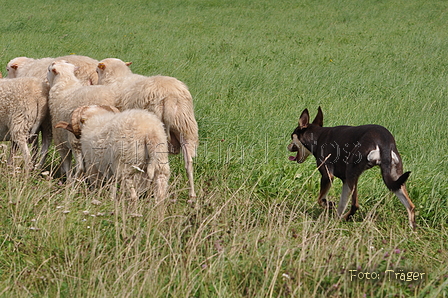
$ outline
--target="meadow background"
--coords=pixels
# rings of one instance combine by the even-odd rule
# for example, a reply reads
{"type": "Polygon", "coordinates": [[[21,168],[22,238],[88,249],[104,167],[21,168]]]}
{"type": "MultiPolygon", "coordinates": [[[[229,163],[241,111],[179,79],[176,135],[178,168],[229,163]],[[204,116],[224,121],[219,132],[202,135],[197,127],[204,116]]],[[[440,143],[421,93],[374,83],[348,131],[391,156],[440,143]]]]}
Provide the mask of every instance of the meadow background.
{"type": "MultiPolygon", "coordinates": [[[[157,217],[151,197],[145,197],[133,206],[124,198],[112,202],[106,189],[90,190],[81,181],[67,186],[53,176],[58,165],[57,154],[53,152],[48,162],[49,177],[36,173],[29,177],[5,164],[6,142],[0,149],[0,297],[448,297],[448,129],[448,58],[448,2],[413,0],[346,0],[260,1],[238,0],[67,1],[41,0],[10,1],[0,0],[0,63],[3,74],[8,60],[20,56],[37,58],[79,54],[99,59],[114,57],[133,62],[132,71],[146,75],[161,74],[176,77],[188,85],[193,96],[201,141],[195,165],[195,180],[198,194],[197,209],[190,206],[181,156],[170,156],[172,172],[169,205],[163,218],[157,217]],[[377,168],[364,173],[359,182],[360,209],[352,222],[340,222],[332,212],[321,209],[317,204],[320,174],[316,171],[313,157],[299,165],[289,161],[286,147],[302,109],[309,108],[313,118],[319,104],[323,109],[325,126],[373,124],[385,125],[394,135],[406,170],[413,171],[406,186],[416,207],[417,232],[410,231],[405,209],[394,195],[387,191],[377,168]],[[423,280],[411,282],[385,278],[385,270],[425,273],[423,280]],[[351,276],[360,272],[377,272],[379,278],[374,281],[351,276]]],[[[329,198],[337,202],[341,191],[341,182],[335,181],[329,198]]]]}

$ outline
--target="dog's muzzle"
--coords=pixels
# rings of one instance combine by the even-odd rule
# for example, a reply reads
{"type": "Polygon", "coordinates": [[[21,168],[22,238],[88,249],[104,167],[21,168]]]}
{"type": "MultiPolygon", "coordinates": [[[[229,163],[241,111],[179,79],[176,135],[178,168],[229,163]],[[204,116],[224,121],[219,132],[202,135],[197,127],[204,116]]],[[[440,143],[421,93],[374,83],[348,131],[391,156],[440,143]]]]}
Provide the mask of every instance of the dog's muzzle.
{"type": "Polygon", "coordinates": [[[289,156],[289,160],[291,161],[295,161],[298,163],[303,163],[311,153],[307,148],[303,146],[303,145],[298,139],[296,134],[293,134],[292,138],[292,142],[287,147],[290,152],[297,152],[296,156],[289,156]]]}

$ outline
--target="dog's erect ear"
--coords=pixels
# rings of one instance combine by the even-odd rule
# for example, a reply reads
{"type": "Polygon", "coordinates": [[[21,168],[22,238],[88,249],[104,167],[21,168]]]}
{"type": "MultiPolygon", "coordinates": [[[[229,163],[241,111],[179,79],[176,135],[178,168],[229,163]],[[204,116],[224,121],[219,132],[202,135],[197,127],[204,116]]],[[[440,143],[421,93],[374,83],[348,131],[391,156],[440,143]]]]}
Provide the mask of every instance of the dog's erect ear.
{"type": "Polygon", "coordinates": [[[318,108],[318,112],[314,120],[313,119],[313,124],[317,125],[321,127],[323,126],[323,113],[320,106],[318,108]]]}
{"type": "Polygon", "coordinates": [[[309,123],[309,114],[308,109],[305,109],[302,113],[299,119],[298,124],[301,129],[304,128],[308,127],[309,123]]]}

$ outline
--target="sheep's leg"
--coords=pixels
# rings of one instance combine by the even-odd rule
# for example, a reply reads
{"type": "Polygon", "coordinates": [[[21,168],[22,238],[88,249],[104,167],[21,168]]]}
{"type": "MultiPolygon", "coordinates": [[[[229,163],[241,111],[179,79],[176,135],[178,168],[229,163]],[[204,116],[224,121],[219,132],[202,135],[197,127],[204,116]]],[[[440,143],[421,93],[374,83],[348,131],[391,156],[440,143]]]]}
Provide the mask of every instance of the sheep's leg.
{"type": "Polygon", "coordinates": [[[154,185],[154,189],[155,207],[154,211],[159,221],[163,221],[164,217],[165,219],[167,205],[166,202],[167,193],[168,185],[168,177],[163,174],[159,174],[155,176],[154,185]]]}
{"type": "Polygon", "coordinates": [[[76,166],[75,167],[76,170],[75,175],[77,178],[81,177],[81,176],[84,171],[84,163],[82,155],[82,152],[80,152],[76,151],[74,155],[75,161],[76,166]]]}
{"type": "Polygon", "coordinates": [[[163,203],[167,196],[168,188],[168,184],[170,173],[170,168],[168,163],[168,159],[167,157],[165,162],[161,161],[163,160],[158,160],[158,162],[156,166],[156,171],[153,175],[154,187],[154,195],[156,204],[163,203]]]}
{"type": "Polygon", "coordinates": [[[167,196],[168,183],[168,179],[166,175],[164,174],[159,174],[156,178],[154,182],[155,182],[155,189],[154,193],[155,199],[156,204],[158,204],[165,200],[167,196]]]}
{"type": "Polygon", "coordinates": [[[8,165],[12,165],[13,163],[13,158],[17,150],[18,146],[16,142],[12,141],[11,144],[9,155],[8,160],[7,158],[7,163],[8,165]]]}
{"type": "Polygon", "coordinates": [[[181,137],[182,138],[181,142],[182,146],[181,145],[185,164],[185,168],[186,170],[189,183],[190,190],[189,191],[189,195],[192,199],[196,198],[196,195],[194,187],[193,168],[193,161],[192,157],[195,155],[194,149],[195,151],[194,145],[190,144],[189,144],[187,140],[185,140],[181,137]]]}
{"type": "Polygon", "coordinates": [[[33,166],[36,162],[38,151],[38,135],[36,134],[31,133],[31,134],[28,140],[28,143],[32,144],[31,157],[33,166]]]}
{"type": "Polygon", "coordinates": [[[135,216],[139,217],[142,216],[138,209],[139,209],[138,198],[138,193],[136,189],[135,179],[135,177],[130,176],[132,177],[125,178],[122,182],[123,192],[128,193],[129,193],[130,197],[129,203],[128,206],[128,212],[132,215],[130,216],[135,216]]]}
{"type": "Polygon", "coordinates": [[[167,156],[161,156],[168,154],[165,152],[157,152],[158,149],[154,148],[150,148],[150,150],[153,154],[151,160],[152,161],[148,163],[146,171],[147,179],[148,183],[153,182],[154,188],[154,193],[155,203],[158,204],[166,198],[166,194],[168,185],[168,178],[170,173],[167,156]]]}
{"type": "Polygon", "coordinates": [[[76,178],[80,178],[84,172],[85,171],[84,162],[81,146],[81,144],[79,140],[74,138],[75,137],[70,137],[70,141],[73,155],[74,155],[75,163],[75,176],[76,178]]]}
{"type": "Polygon", "coordinates": [[[180,148],[181,146],[177,138],[176,134],[172,131],[167,131],[168,143],[169,154],[179,154],[180,152],[180,148]]]}
{"type": "Polygon", "coordinates": [[[24,157],[25,164],[25,168],[27,172],[33,168],[32,164],[32,160],[29,148],[28,147],[27,143],[25,140],[21,140],[17,142],[17,143],[24,157]]]}
{"type": "Polygon", "coordinates": [[[157,152],[156,148],[151,148],[150,152],[153,152],[153,156],[148,164],[146,174],[147,172],[147,181],[153,183],[154,194],[155,204],[155,212],[159,220],[163,220],[165,213],[166,208],[165,201],[167,196],[168,182],[170,174],[170,170],[168,160],[168,152],[157,152]]]}
{"type": "Polygon", "coordinates": [[[112,200],[116,200],[117,198],[117,187],[115,183],[113,183],[112,185],[111,183],[110,190],[110,197],[112,200]]]}
{"type": "Polygon", "coordinates": [[[133,177],[129,177],[122,180],[122,185],[124,189],[124,191],[129,192],[130,196],[131,203],[134,205],[138,200],[138,194],[135,188],[134,184],[133,177]]]}
{"type": "Polygon", "coordinates": [[[12,144],[10,148],[10,154],[8,160],[8,164],[13,164],[13,159],[17,150],[17,148],[20,148],[21,152],[22,152],[25,163],[25,167],[26,171],[32,169],[31,155],[27,143],[27,138],[25,133],[24,132],[20,133],[21,132],[14,134],[14,132],[11,136],[12,142],[12,144]]]}
{"type": "Polygon", "coordinates": [[[31,156],[32,164],[33,166],[37,164],[37,161],[39,149],[39,135],[40,128],[38,124],[37,126],[33,126],[33,127],[30,132],[28,139],[28,143],[32,144],[31,156]]]}
{"type": "Polygon", "coordinates": [[[71,150],[69,150],[65,148],[59,148],[59,150],[58,150],[61,157],[61,165],[60,170],[61,168],[61,174],[64,175],[65,173],[68,182],[70,182],[72,177],[70,170],[71,168],[71,163],[72,155],[71,150]]]}
{"type": "Polygon", "coordinates": [[[146,172],[149,183],[150,180],[153,184],[155,204],[155,212],[159,220],[163,220],[166,212],[166,207],[165,200],[167,196],[168,184],[170,174],[170,170],[168,156],[168,145],[163,142],[151,142],[147,142],[148,150],[152,155],[150,158],[150,162],[147,164],[147,168],[146,172]],[[154,146],[155,143],[158,144],[154,146]]]}
{"type": "Polygon", "coordinates": [[[136,191],[134,187],[135,186],[132,186],[129,188],[131,200],[134,203],[136,203],[138,199],[138,196],[136,191]]]}
{"type": "Polygon", "coordinates": [[[40,152],[40,160],[38,165],[37,166],[38,169],[42,169],[45,163],[48,154],[48,150],[51,143],[52,134],[51,131],[51,123],[50,121],[46,119],[42,124],[40,128],[41,134],[42,132],[42,144],[40,152]]]}

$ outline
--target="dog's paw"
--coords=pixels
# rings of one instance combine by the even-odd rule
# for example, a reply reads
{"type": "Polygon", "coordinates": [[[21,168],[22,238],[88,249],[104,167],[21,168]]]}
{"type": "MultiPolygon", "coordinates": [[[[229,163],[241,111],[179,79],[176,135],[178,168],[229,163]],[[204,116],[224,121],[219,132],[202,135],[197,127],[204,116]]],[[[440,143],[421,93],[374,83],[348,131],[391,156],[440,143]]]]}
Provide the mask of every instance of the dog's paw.
{"type": "Polygon", "coordinates": [[[342,217],[345,221],[351,221],[352,219],[352,214],[349,212],[342,217]]]}
{"type": "Polygon", "coordinates": [[[327,201],[326,199],[322,199],[321,205],[325,208],[332,209],[336,207],[336,204],[335,203],[331,201],[327,201]]]}

